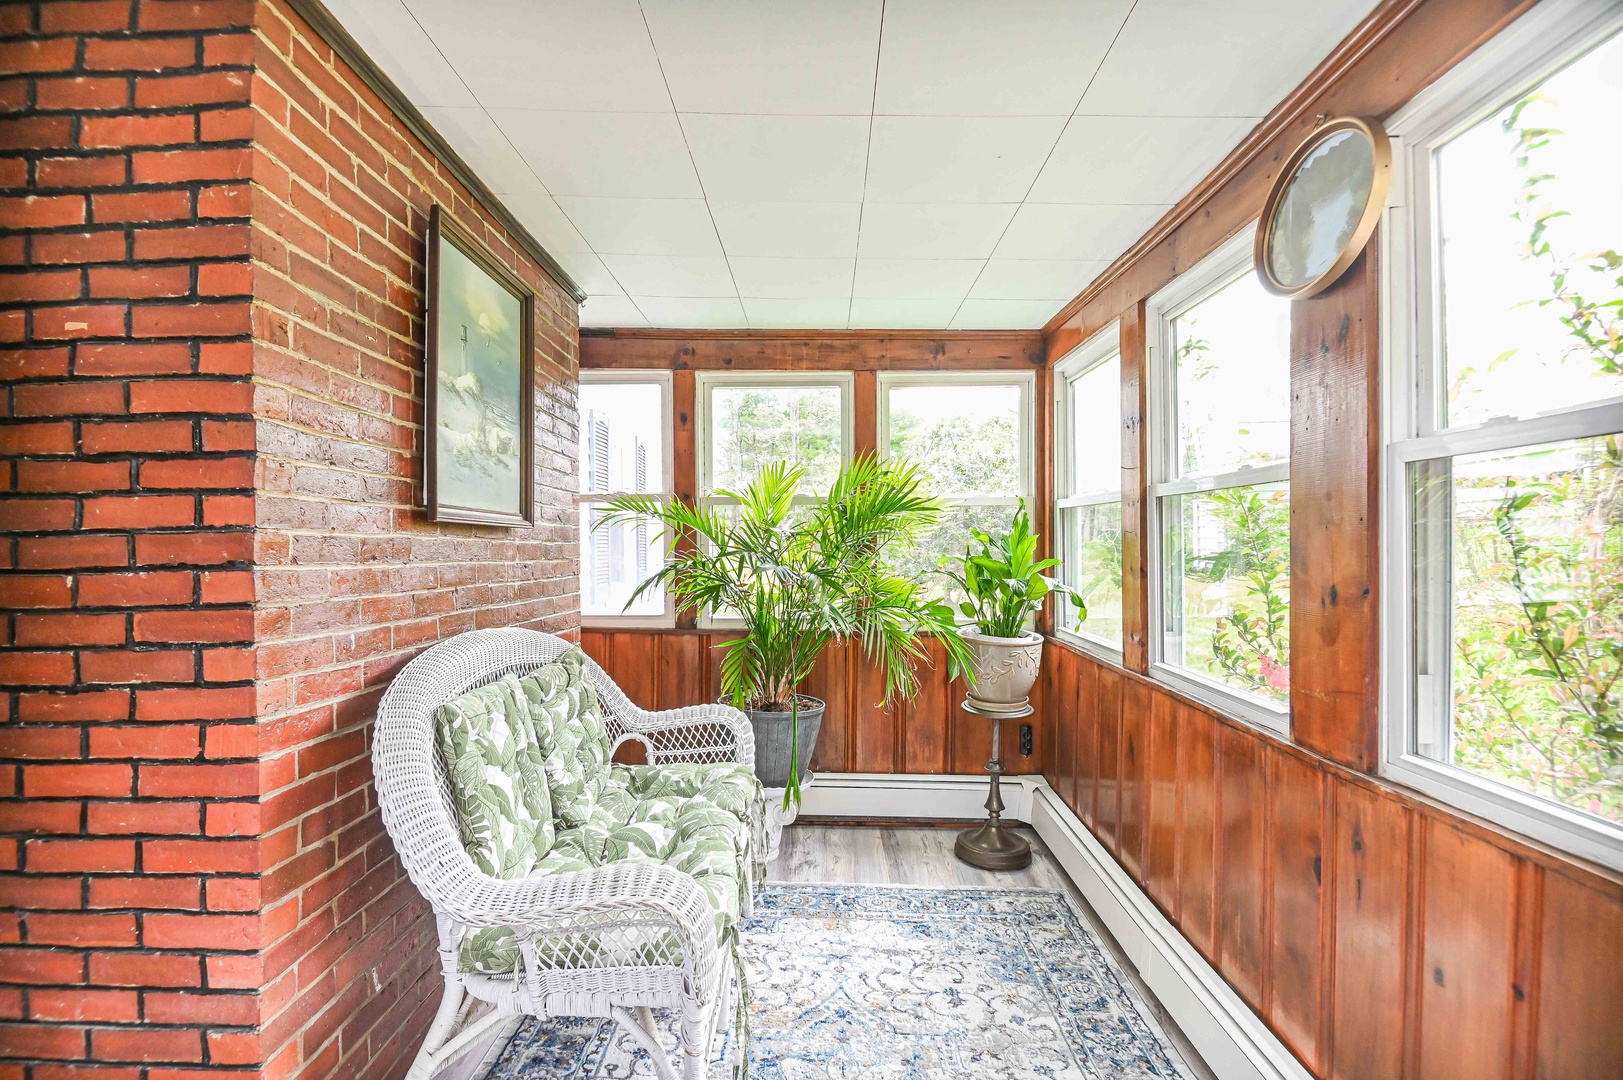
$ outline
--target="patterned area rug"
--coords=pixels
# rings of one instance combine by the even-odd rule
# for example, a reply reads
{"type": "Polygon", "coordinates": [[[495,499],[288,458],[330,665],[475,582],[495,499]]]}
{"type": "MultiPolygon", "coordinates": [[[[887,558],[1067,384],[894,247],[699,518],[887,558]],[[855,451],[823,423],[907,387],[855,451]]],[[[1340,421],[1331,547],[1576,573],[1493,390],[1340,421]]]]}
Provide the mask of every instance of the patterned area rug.
{"type": "MultiPolygon", "coordinates": [[[[753,1040],[751,1080],[899,1080],[963,1078],[1099,1080],[1190,1077],[1125,977],[1062,892],[1033,889],[944,889],[843,885],[772,885],[759,896],[744,935],[753,1040]]],[[[579,1080],[653,1076],[649,1061],[610,1021],[526,1021],[514,1032],[485,1074],[485,1080],[579,1080]]],[[[723,1047],[709,1073],[716,1080],[729,1075],[730,1047],[723,1047]]],[[[674,1026],[667,1026],[666,1048],[675,1046],[674,1026]]]]}

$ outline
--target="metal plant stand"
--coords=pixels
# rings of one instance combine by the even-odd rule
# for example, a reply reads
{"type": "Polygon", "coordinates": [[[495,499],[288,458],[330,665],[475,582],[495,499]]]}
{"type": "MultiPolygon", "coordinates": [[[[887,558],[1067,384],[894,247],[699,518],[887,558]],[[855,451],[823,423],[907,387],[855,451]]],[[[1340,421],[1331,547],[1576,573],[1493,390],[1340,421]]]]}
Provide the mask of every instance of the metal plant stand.
{"type": "Polygon", "coordinates": [[[967,700],[960,707],[967,713],[991,720],[991,758],[986,767],[990,777],[990,790],[985,806],[990,816],[985,823],[962,832],[957,839],[954,851],[962,861],[979,868],[997,871],[1022,869],[1029,865],[1031,858],[1031,847],[1028,841],[1006,828],[1000,820],[1005,806],[1000,793],[1000,778],[1005,772],[1001,759],[1001,721],[1029,717],[1035,712],[1028,704],[1019,710],[1005,713],[984,711],[967,700]]]}

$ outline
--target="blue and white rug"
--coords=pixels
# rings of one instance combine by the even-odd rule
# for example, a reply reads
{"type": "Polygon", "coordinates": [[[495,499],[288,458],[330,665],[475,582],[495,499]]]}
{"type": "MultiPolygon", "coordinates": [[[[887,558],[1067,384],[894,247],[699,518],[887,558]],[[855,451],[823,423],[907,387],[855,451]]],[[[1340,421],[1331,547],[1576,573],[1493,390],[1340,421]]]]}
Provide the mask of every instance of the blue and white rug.
{"type": "MultiPolygon", "coordinates": [[[[1190,1077],[1132,987],[1062,892],[1033,889],[935,889],[882,886],[774,884],[760,894],[742,940],[751,997],[751,1080],[991,1080],[1100,1080],[1190,1077]]],[[[500,1050],[484,1080],[604,1080],[654,1075],[648,1060],[610,1021],[525,1021],[500,1050]]],[[[728,1075],[730,1047],[721,1051],[710,1072],[718,1080],[728,1075]]],[[[675,1047],[674,1026],[668,1026],[664,1046],[675,1047]]]]}

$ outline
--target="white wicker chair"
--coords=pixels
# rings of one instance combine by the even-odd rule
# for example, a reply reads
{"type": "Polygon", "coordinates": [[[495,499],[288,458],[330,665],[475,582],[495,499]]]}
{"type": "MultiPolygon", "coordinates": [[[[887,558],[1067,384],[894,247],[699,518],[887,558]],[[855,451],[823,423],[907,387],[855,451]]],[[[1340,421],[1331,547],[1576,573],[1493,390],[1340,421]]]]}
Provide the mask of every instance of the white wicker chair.
{"type": "MultiPolygon", "coordinates": [[[[647,1051],[663,1080],[675,1080],[677,1073],[659,1043],[650,1008],[669,1008],[679,1015],[683,1078],[698,1080],[726,1017],[735,968],[734,953],[718,944],[706,897],[692,877],[670,866],[615,863],[584,871],[520,880],[497,880],[478,871],[459,839],[434,729],[438,706],[509,673],[524,674],[559,657],[572,643],[537,631],[509,628],[467,632],[435,645],[406,665],[381,699],[374,736],[373,767],[383,820],[410,878],[434,910],[446,991],[407,1080],[426,1080],[511,1015],[612,1017],[647,1051]],[[525,969],[502,977],[459,972],[458,955],[465,934],[486,927],[512,927],[519,938],[525,969]]],[[[613,747],[632,739],[644,744],[649,762],[736,762],[754,766],[754,734],[744,714],[726,705],[701,705],[651,714],[633,705],[594,662],[589,665],[613,747]]],[[[751,828],[750,891],[764,877],[764,807],[758,799],[751,828]]]]}

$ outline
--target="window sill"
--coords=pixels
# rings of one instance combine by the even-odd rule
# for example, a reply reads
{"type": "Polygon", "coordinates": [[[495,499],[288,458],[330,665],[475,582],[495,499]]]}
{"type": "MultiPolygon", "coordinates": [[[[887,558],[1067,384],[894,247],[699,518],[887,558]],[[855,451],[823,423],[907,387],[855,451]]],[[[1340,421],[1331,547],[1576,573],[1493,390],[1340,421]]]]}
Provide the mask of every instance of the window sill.
{"type": "Polygon", "coordinates": [[[1272,705],[1250,695],[1227,688],[1180,668],[1160,662],[1151,662],[1149,673],[1151,677],[1201,704],[1260,729],[1287,742],[1291,741],[1290,711],[1288,707],[1272,705]]]}
{"type": "Polygon", "coordinates": [[[1052,634],[1053,637],[1082,652],[1120,667],[1124,667],[1123,651],[1121,645],[1099,637],[1062,628],[1055,628],[1052,634]]]}

